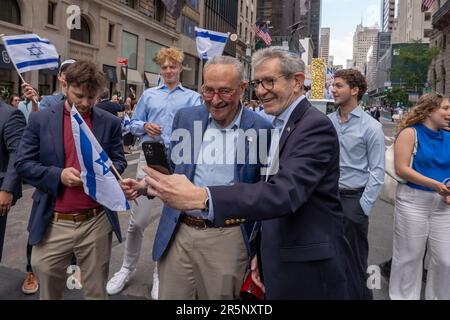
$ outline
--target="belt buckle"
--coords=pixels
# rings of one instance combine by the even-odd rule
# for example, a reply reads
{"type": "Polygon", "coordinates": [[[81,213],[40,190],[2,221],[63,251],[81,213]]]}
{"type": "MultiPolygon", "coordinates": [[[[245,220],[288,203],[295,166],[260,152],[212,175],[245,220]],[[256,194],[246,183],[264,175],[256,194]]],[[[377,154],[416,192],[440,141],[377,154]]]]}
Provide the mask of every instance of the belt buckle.
{"type": "Polygon", "coordinates": [[[198,226],[199,227],[195,226],[196,229],[201,230],[206,230],[208,227],[206,223],[207,222],[203,220],[203,222],[202,220],[203,225],[202,227],[198,226]]]}

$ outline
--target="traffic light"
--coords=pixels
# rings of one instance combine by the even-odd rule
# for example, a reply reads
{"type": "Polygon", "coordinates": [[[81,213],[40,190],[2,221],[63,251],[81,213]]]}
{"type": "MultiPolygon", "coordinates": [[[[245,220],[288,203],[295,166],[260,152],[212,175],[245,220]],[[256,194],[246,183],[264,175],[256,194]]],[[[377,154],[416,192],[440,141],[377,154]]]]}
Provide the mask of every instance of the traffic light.
{"type": "Polygon", "coordinates": [[[391,92],[392,88],[390,87],[385,87],[384,90],[384,94],[389,94],[391,92]]]}

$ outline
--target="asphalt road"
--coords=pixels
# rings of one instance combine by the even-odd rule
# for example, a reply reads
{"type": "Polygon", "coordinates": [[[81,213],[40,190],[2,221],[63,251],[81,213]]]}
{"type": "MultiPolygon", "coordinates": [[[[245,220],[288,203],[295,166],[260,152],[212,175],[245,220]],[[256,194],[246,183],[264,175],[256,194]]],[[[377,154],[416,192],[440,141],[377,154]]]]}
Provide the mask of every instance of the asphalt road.
{"type": "MultiPolygon", "coordinates": [[[[20,288],[25,277],[26,255],[26,245],[28,234],[26,230],[32,203],[31,196],[34,188],[25,185],[23,196],[9,214],[3,256],[0,268],[0,300],[31,300],[38,299],[38,294],[28,296],[23,294],[20,288]]],[[[161,201],[153,200],[155,205],[152,211],[152,222],[145,232],[142,250],[136,274],[130,281],[124,291],[119,295],[111,297],[111,299],[150,299],[150,293],[152,285],[153,262],[151,258],[151,250],[161,210],[161,201]]],[[[369,231],[369,242],[370,246],[369,265],[377,265],[392,256],[392,235],[393,207],[382,201],[378,201],[375,206],[370,218],[369,231]]],[[[120,268],[123,256],[124,244],[114,239],[110,267],[110,276],[120,268]]],[[[374,298],[378,300],[388,300],[387,285],[386,279],[379,278],[375,268],[374,283],[377,288],[373,290],[374,298]]],[[[126,156],[129,164],[124,177],[135,177],[137,164],[138,153],[126,156]]],[[[129,216],[127,212],[121,212],[119,217],[123,235],[125,239],[129,216]]],[[[82,290],[71,290],[67,289],[65,293],[65,299],[82,299],[82,290]]],[[[384,130],[388,141],[392,141],[393,129],[393,124],[389,122],[384,122],[384,130]]]]}

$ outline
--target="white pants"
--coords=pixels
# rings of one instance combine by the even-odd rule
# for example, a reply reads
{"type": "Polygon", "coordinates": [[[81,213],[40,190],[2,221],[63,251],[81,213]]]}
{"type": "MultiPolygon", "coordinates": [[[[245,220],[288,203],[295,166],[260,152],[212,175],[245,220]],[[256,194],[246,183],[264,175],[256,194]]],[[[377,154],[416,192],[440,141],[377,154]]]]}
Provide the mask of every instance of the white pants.
{"type": "Polygon", "coordinates": [[[393,249],[393,256],[389,287],[389,294],[391,299],[420,300],[424,252],[428,240],[428,250],[429,260],[425,294],[427,300],[441,299],[450,300],[450,206],[445,203],[440,195],[435,192],[429,192],[411,188],[406,185],[400,184],[397,189],[395,205],[393,249]]]}
{"type": "MultiPolygon", "coordinates": [[[[131,212],[125,246],[123,265],[123,267],[132,271],[135,270],[139,259],[145,229],[148,227],[151,221],[151,214],[152,202],[153,201],[144,196],[142,196],[136,199],[138,206],[136,206],[132,201],[131,208],[131,212]]],[[[145,174],[142,169],[146,164],[143,152],[141,151],[137,170],[136,179],[140,180],[144,178],[145,174]]]]}

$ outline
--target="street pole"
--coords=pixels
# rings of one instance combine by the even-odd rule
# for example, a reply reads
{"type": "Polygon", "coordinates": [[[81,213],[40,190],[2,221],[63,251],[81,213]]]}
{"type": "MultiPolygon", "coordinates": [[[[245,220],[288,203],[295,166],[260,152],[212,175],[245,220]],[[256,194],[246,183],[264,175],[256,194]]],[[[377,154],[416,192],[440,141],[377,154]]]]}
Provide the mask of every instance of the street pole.
{"type": "Polygon", "coordinates": [[[126,96],[123,97],[124,99],[125,102],[127,97],[127,93],[128,77],[128,62],[126,65],[126,71],[125,86],[125,91],[124,95],[126,96]]]}

